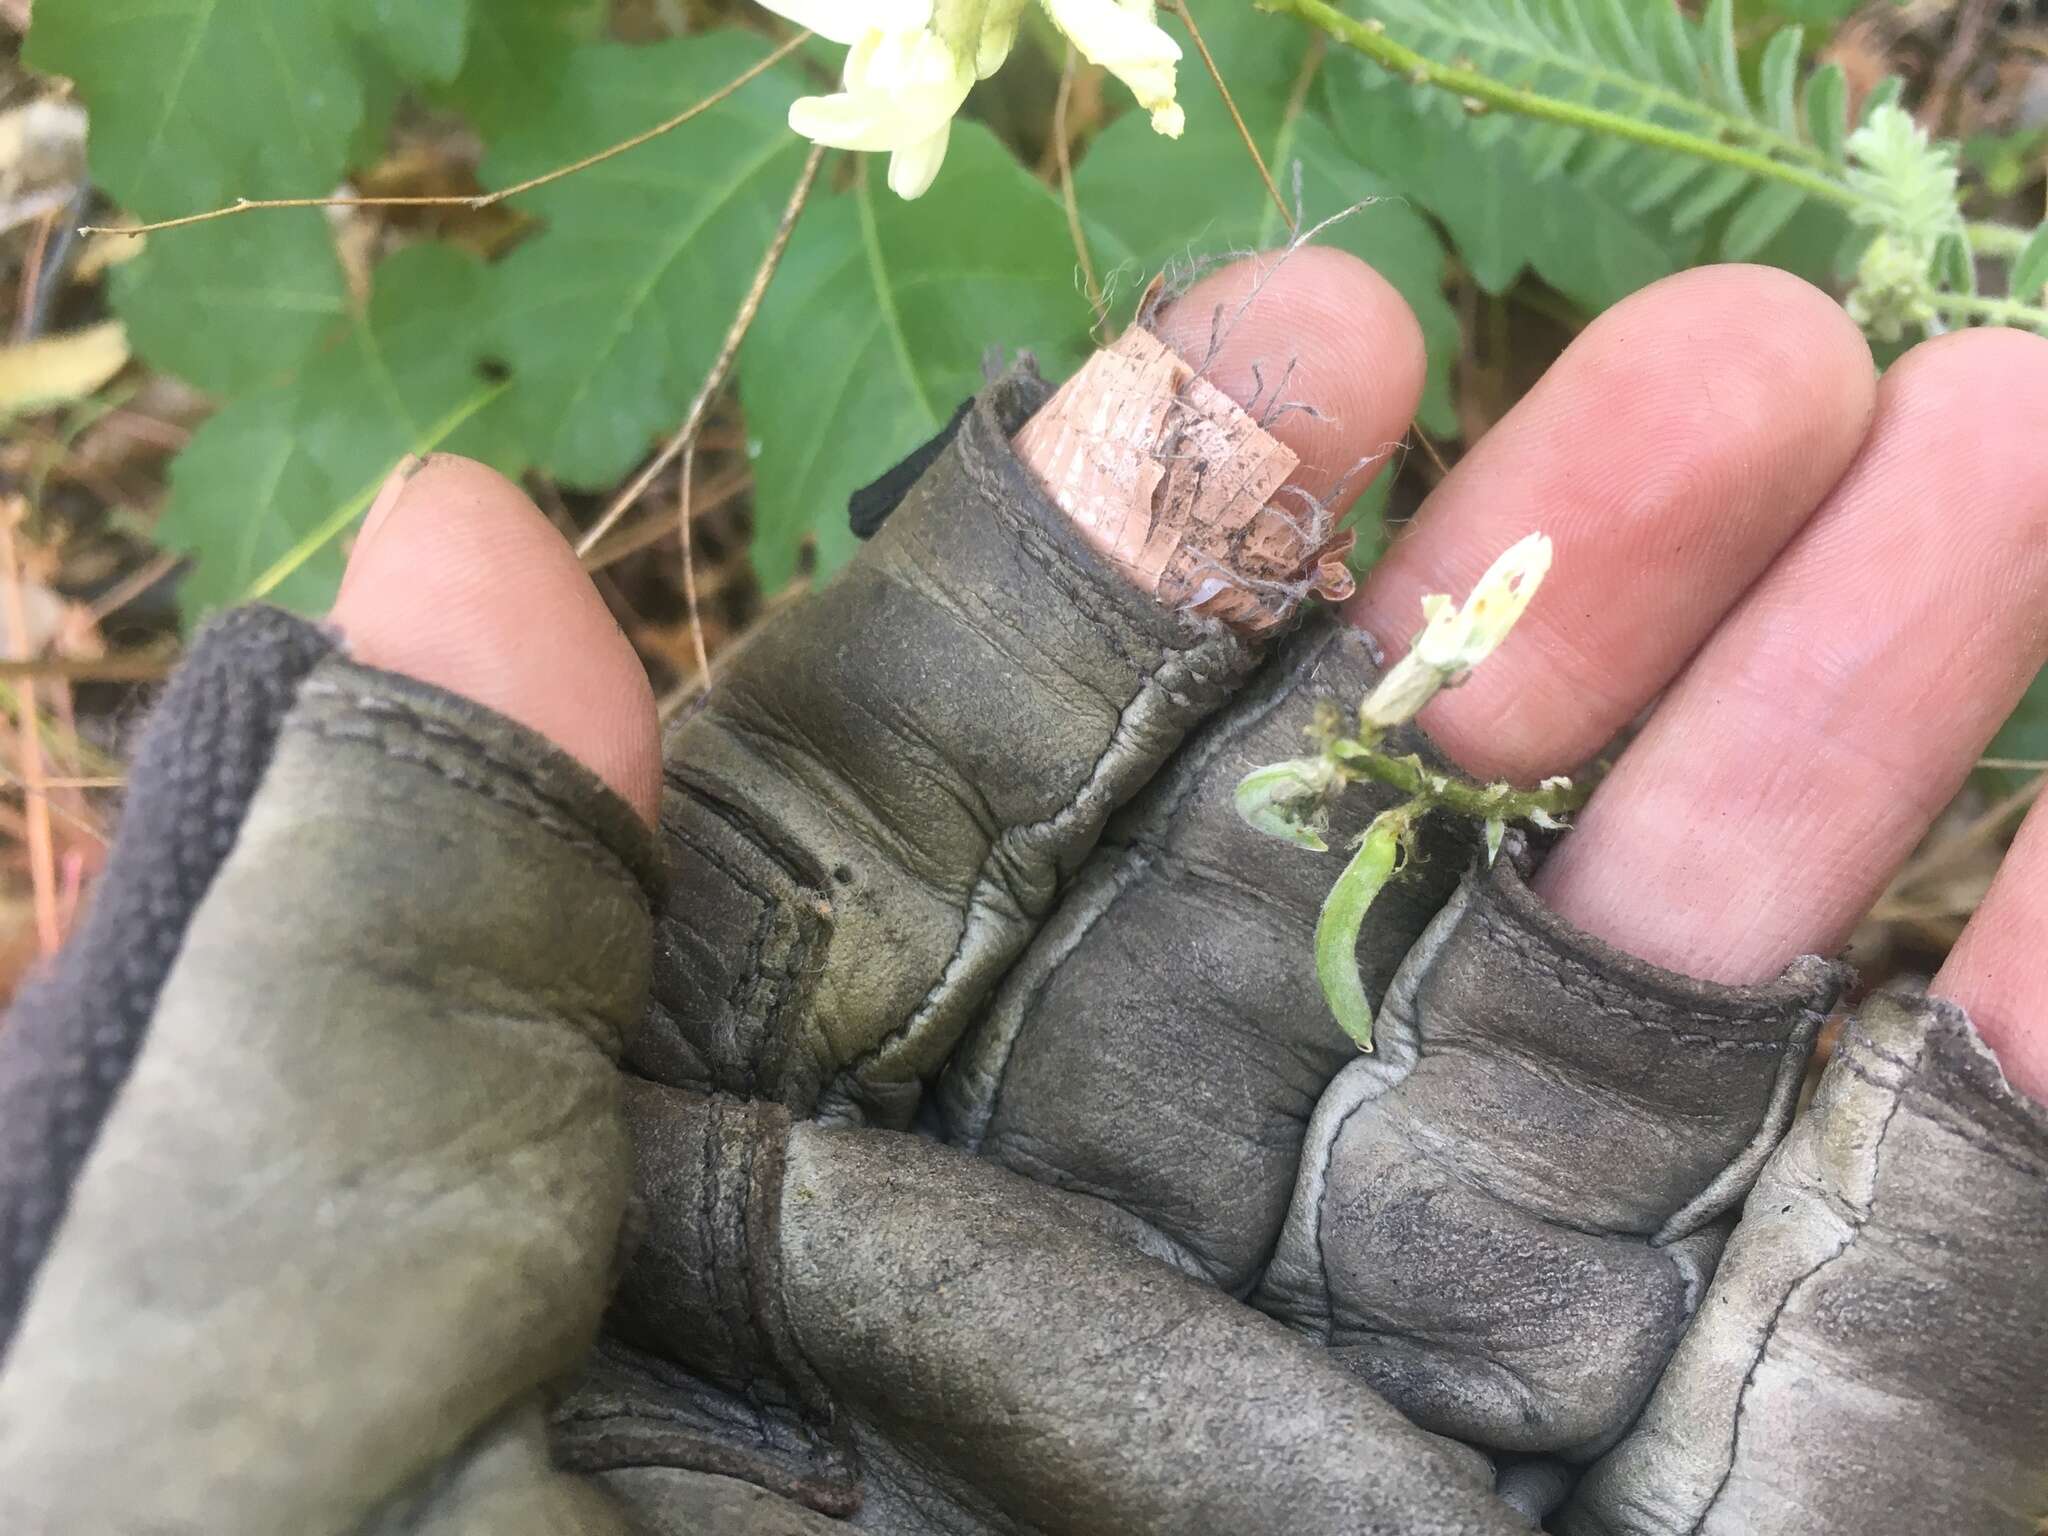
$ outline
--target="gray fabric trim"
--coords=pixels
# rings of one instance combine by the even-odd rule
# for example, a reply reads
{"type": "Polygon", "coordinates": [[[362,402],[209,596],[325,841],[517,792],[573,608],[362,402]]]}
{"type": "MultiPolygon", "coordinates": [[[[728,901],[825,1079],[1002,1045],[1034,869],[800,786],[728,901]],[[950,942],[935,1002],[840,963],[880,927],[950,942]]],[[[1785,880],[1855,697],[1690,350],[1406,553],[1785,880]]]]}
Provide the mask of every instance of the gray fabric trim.
{"type": "Polygon", "coordinates": [[[4,1358],[36,1273],[63,1217],[72,1186],[139,1051],[155,1005],[195,910],[230,851],[302,681],[335,644],[321,629],[281,610],[255,606],[226,614],[204,629],[143,727],[130,770],[120,830],[81,927],[53,964],[24,988],[0,1029],[0,1360],[4,1358]]]}

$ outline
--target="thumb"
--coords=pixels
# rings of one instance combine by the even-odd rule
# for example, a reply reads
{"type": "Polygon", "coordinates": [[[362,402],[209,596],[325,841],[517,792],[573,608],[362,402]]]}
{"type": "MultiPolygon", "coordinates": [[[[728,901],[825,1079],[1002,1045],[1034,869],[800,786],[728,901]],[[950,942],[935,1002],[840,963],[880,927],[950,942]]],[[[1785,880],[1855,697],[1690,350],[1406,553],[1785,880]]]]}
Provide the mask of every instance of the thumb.
{"type": "Polygon", "coordinates": [[[535,730],[592,770],[651,824],[658,812],[660,785],[658,730],[653,697],[640,663],[565,541],[518,486],[479,463],[448,454],[399,465],[381,491],[359,536],[330,617],[357,660],[459,693],[535,730]]]}

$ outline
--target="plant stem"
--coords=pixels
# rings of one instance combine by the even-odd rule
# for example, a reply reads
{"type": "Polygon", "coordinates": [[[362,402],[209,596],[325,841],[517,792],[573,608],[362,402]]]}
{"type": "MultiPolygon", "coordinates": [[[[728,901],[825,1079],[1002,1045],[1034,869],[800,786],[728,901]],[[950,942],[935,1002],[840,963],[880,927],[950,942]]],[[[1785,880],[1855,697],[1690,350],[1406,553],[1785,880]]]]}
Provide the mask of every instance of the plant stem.
{"type": "Polygon", "coordinates": [[[1475,819],[1524,819],[1533,815],[1560,816],[1578,808],[1588,797],[1591,789],[1568,782],[1524,790],[1502,783],[1487,785],[1428,770],[1416,756],[1393,757],[1370,751],[1362,753],[1338,752],[1341,771],[1380,782],[1425,802],[1428,807],[1441,807],[1475,819]]]}
{"type": "Polygon", "coordinates": [[[2031,236],[2031,230],[2001,223],[1980,221],[1968,223],[1966,233],[1976,254],[1995,258],[2010,259],[2017,256],[2031,236]]]}
{"type": "Polygon", "coordinates": [[[1634,119],[1624,114],[1573,103],[1503,83],[1477,71],[1439,63],[1391,38],[1380,28],[1345,15],[1323,0],[1254,0],[1263,9],[1291,14],[1414,83],[1430,85],[1492,107],[1741,169],[1757,177],[1794,186],[1816,198],[1843,207],[1858,207],[1862,201],[1854,191],[1832,178],[1720,140],[1634,119]]]}
{"type": "Polygon", "coordinates": [[[2048,334],[2048,309],[2009,298],[1984,296],[1945,291],[1931,295],[1929,302],[1944,315],[1989,324],[2014,326],[2048,334]]]}

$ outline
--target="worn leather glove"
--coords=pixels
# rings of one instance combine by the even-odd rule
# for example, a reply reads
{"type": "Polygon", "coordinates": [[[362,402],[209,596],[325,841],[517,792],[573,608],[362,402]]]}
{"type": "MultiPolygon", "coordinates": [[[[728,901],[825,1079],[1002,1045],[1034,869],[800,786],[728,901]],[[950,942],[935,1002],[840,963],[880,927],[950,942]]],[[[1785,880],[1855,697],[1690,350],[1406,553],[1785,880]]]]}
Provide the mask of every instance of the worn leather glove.
{"type": "MultiPolygon", "coordinates": [[[[1786,1138],[1816,1032],[1845,982],[1832,950],[2039,663],[2043,637],[1965,540],[1934,546],[1873,623],[1870,562],[1828,563],[1913,517],[1912,462],[2006,338],[1962,338],[1899,365],[1869,422],[1867,360],[1818,296],[1774,275],[1730,270],[1667,283],[1609,315],[1463,465],[1349,611],[1245,632],[1139,589],[1011,441],[1048,393],[1026,369],[995,382],[841,578],[759,630],[669,737],[659,840],[585,767],[491,710],[340,654],[327,636],[272,613],[230,617],[201,642],[138,753],[123,837],[86,930],[0,1033],[6,1354],[0,1362],[0,1529],[42,1531],[1195,1532],[1791,1531],[2031,1531],[2048,1507],[2047,1114],[2007,1081],[1955,1003],[1885,997],[1848,1028],[1811,1109],[1786,1138]],[[1326,1019],[1309,951],[1333,865],[1244,828],[1229,793],[1247,768],[1295,753],[1317,700],[1356,701],[1427,587],[1455,587],[1532,522],[1559,534],[1560,566],[1516,640],[1408,739],[1427,758],[1527,779],[1576,765],[1670,685],[1581,824],[1552,854],[1515,843],[1493,866],[1454,824],[1374,906],[1359,952],[1380,1048],[1362,1059],[1326,1019]],[[1928,687],[1959,589],[1990,682],[1945,694],[1928,687]],[[1726,355],[1660,363],[1705,317],[1733,315],[1726,355]],[[1629,429],[1574,460],[1592,397],[1629,429]],[[1873,776],[1874,724],[1922,728],[1873,776]],[[1770,712],[1815,687],[1810,729],[1770,712]],[[1696,420],[1695,375],[1714,381],[1714,421],[1696,420]],[[1897,627],[1936,658],[1878,644],[1897,627]]],[[[1341,258],[1305,251],[1268,281],[1222,272],[1157,321],[1165,337],[1255,410],[1259,363],[1289,352],[1316,414],[1275,420],[1319,496],[1413,408],[1413,340],[1388,293],[1341,258]]],[[[1998,1045],[2037,1088],[2023,932],[2048,905],[2048,835],[2032,827],[1939,985],[2002,1023],[1998,1045]]],[[[2048,510],[2018,426],[2048,386],[2038,347],[1971,400],[1983,439],[1952,501],[2039,542],[2048,510]]],[[[1337,808],[1332,846],[1392,799],[1361,785],[1337,808]]]]}

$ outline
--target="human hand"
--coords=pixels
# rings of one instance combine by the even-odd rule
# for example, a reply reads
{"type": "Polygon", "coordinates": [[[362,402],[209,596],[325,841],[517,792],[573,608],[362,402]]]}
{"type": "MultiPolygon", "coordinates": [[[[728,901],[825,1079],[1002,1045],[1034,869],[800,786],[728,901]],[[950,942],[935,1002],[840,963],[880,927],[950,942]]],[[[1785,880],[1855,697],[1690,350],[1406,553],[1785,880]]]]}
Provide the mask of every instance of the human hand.
{"type": "MultiPolygon", "coordinates": [[[[1048,532],[1012,478],[915,495],[847,579],[761,636],[670,741],[667,841],[678,878],[654,939],[655,1005],[628,1048],[644,1210],[611,1327],[583,1382],[556,1414],[556,1443],[658,1530],[804,1518],[732,1485],[727,1474],[888,1529],[1504,1529],[1486,1466],[1405,1427],[1360,1382],[1429,1426],[1499,1451],[1587,1459],[1617,1436],[1657,1380],[1713,1265],[1719,1220],[1779,1131],[1833,972],[1798,955],[1832,950],[1944,802],[2047,650],[2048,510],[2032,434],[2048,385],[2040,344],[2000,333],[1921,348],[1876,388],[1855,333],[1821,297],[1780,275],[1708,270],[1659,285],[1592,327],[1532,396],[1468,457],[1346,610],[1398,652],[1426,590],[1461,591],[1498,548],[1540,527],[1558,542],[1558,566],[1510,645],[1420,723],[1452,761],[1520,781],[1576,766],[1664,693],[1578,825],[1533,876],[1474,877],[1383,1010],[1382,1056],[1362,1064],[1324,1017],[1307,964],[1326,861],[1253,838],[1233,821],[1228,789],[1245,766],[1289,753],[1318,694],[1351,698],[1371,675],[1367,646],[1327,621],[1283,643],[1247,685],[1250,648],[1148,610],[1048,532]],[[977,1154],[840,1124],[920,1124],[977,1154]]],[[[1643,1428],[1600,1464],[1566,1519],[1573,1529],[1879,1529],[1944,1510],[1960,1528],[2020,1530],[2040,1490],[2041,1407],[2013,1385],[2043,1352],[2042,1304],[2020,1284],[2042,1240],[2040,1112],[1977,1084],[2004,1118],[1947,1143],[1968,1208],[1930,1211],[1930,1189],[1886,1188],[1934,1241],[1913,1270],[1923,1303],[1813,1350],[1778,1281],[1772,1234],[1745,1232],[1722,1274],[1741,1327],[1784,1310],[1789,1380],[1811,1397],[1716,1481],[1665,1445],[1734,1410],[1744,1376],[1696,1329],[1643,1428]],[[1857,1378],[1934,1357],[1960,1389],[1928,1392],[1911,1453],[1856,1460],[1846,1478],[1824,1438],[1867,1440],[1857,1378]]],[[[644,684],[581,578],[534,513],[475,467],[436,461],[364,537],[336,614],[357,658],[465,694],[541,731],[646,813],[655,754],[644,684]]],[[[518,1191],[519,1228],[576,1275],[542,1345],[476,1325],[483,1303],[544,1293],[531,1250],[420,1294],[397,1330],[413,1360],[365,1348],[316,1401],[362,1433],[326,1435],[267,1483],[286,1510],[377,1510],[422,1528],[424,1505],[392,1501],[466,1442],[541,1529],[576,1499],[547,1471],[530,1392],[587,1331],[603,1293],[588,1261],[620,1190],[614,1153],[518,1191]]],[[[243,1438],[192,1428],[195,1394],[274,1409],[290,1369],[263,1395],[179,1365],[215,1333],[107,1283],[193,1241],[191,1208],[159,1199],[173,1225],[112,1254],[83,1216],[45,1267],[0,1387],[0,1465],[36,1465],[51,1500],[84,1404],[120,1403],[163,1476],[60,1485],[137,1512],[168,1487],[201,1515],[244,1486],[260,1416],[229,1417],[243,1438]],[[36,1431],[21,1404],[68,1404],[36,1431]]],[[[1232,326],[1210,374],[1248,398],[1254,363],[1294,360],[1290,392],[1320,413],[1274,421],[1314,495],[1403,428],[1420,389],[1414,324],[1390,292],[1346,258],[1302,251],[1232,326]]],[[[435,955],[430,981],[416,966],[406,996],[415,1030],[446,1014],[447,988],[503,1016],[502,950],[554,939],[623,1033],[635,979],[631,933],[616,893],[588,919],[514,881],[455,966],[445,941],[364,915],[365,890],[328,892],[329,973],[435,955]]],[[[2026,966],[2048,902],[2048,831],[2018,845],[1936,991],[1970,1007],[2017,1084],[2048,1088],[2040,979],[2026,966]]],[[[391,1212],[365,1201],[351,1238],[362,1289],[333,1285],[330,1311],[264,1275],[253,1282],[233,1224],[207,1230],[214,1279],[261,1302],[225,1335],[273,1366],[330,1369],[341,1344],[379,1337],[365,1299],[434,1264],[388,1238],[391,1212]]],[[[1377,995],[1462,870],[1452,845],[1375,909],[1360,960],[1377,995]]],[[[103,1137],[72,1208],[134,1223],[135,1179],[190,1186],[159,1141],[103,1137]]],[[[349,822],[377,856],[368,889],[404,882],[420,832],[307,784],[281,824],[349,822]]],[[[1235,314],[1244,269],[1218,273],[1166,316],[1165,336],[1199,357],[1219,302],[1235,314]]],[[[603,1140],[604,1098],[516,1096],[559,1144],[562,1124],[603,1140]]],[[[452,1097],[423,1063],[413,1110],[499,1115],[490,1096],[452,1097]]],[[[278,947],[263,976],[303,946],[306,911],[236,930],[278,947]]],[[[307,1084],[293,1111],[342,1128],[366,1112],[307,1084]]],[[[1525,1507],[1551,1486],[1546,1462],[1504,1462],[1508,1491],[1525,1507]]],[[[474,1521],[476,1476],[443,1478],[439,1518],[474,1521]]],[[[1881,1012],[1871,1050],[1895,1056],[1913,1021],[1881,1012]]],[[[445,872],[457,888],[501,878],[504,855],[445,872]]],[[[523,970],[511,990],[561,1013],[559,989],[523,970]]],[[[243,1049],[252,1061],[294,1038],[290,1015],[243,1049]]],[[[261,1013],[254,998],[211,1003],[214,1018],[261,1013]]]]}

